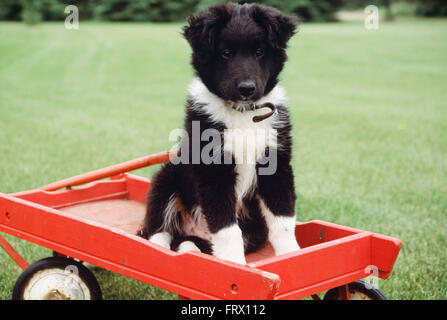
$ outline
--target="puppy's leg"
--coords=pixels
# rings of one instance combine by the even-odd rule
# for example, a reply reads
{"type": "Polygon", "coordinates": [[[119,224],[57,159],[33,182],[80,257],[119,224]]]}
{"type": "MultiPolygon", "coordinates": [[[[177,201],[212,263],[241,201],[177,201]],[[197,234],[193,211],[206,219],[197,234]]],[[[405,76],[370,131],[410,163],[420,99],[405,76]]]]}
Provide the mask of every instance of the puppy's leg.
{"type": "Polygon", "coordinates": [[[240,216],[238,216],[238,222],[243,234],[244,244],[246,254],[250,253],[255,252],[260,248],[265,245],[268,239],[268,231],[266,223],[260,206],[258,197],[248,197],[244,199],[244,207],[242,208],[242,212],[240,216]]]}
{"type": "Polygon", "coordinates": [[[210,233],[210,240],[214,256],[241,264],[246,264],[244,252],[244,245],[242,236],[242,232],[237,222],[236,211],[236,203],[234,187],[235,185],[235,178],[234,165],[224,164],[219,165],[199,166],[196,172],[196,178],[198,182],[198,187],[199,201],[202,213],[206,220],[210,233]],[[214,177],[220,177],[217,182],[214,177]]]}
{"type": "Polygon", "coordinates": [[[277,168],[274,174],[268,175],[258,175],[258,186],[260,207],[266,222],[268,230],[268,238],[275,251],[275,254],[278,255],[294,251],[300,249],[295,236],[295,229],[296,217],[294,209],[296,196],[294,191],[293,172],[287,160],[278,156],[277,168]]]}
{"type": "Polygon", "coordinates": [[[211,240],[213,251],[213,255],[217,257],[241,264],[246,264],[244,252],[244,245],[242,236],[242,232],[240,228],[236,222],[232,224],[223,228],[216,232],[211,234],[211,240]]]}
{"type": "Polygon", "coordinates": [[[296,219],[295,214],[291,215],[275,215],[266,205],[264,201],[260,198],[260,203],[265,220],[267,225],[268,231],[268,237],[269,241],[273,247],[276,255],[278,255],[298,250],[300,249],[295,237],[295,227],[296,219]]]}
{"type": "Polygon", "coordinates": [[[171,247],[172,237],[172,232],[174,229],[177,219],[179,219],[177,209],[172,205],[173,197],[169,197],[171,198],[165,202],[163,210],[153,210],[160,207],[161,209],[162,205],[158,203],[151,203],[151,206],[148,206],[148,211],[146,216],[145,227],[140,231],[142,236],[148,239],[149,241],[159,245],[168,249],[172,248],[171,247]]]}
{"type": "Polygon", "coordinates": [[[166,248],[170,249],[173,233],[179,228],[180,222],[178,198],[175,188],[176,184],[176,168],[170,164],[166,164],[153,179],[152,188],[148,195],[148,199],[146,215],[138,235],[150,241],[166,248]]]}

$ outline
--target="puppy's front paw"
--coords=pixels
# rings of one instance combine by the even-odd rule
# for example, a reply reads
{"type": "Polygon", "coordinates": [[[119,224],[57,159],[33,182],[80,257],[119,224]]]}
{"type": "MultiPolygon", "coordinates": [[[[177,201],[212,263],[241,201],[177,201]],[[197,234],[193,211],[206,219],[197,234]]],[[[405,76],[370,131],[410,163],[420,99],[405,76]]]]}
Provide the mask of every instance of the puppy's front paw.
{"type": "Polygon", "coordinates": [[[183,241],[179,246],[176,251],[179,253],[184,253],[192,251],[201,252],[201,250],[191,241],[183,241]]]}
{"type": "Polygon", "coordinates": [[[170,246],[172,239],[171,235],[167,232],[161,232],[154,234],[148,239],[149,241],[168,249],[170,249],[170,246]]]}
{"type": "Polygon", "coordinates": [[[222,229],[216,233],[211,235],[211,239],[213,251],[213,255],[220,258],[231,261],[236,263],[245,265],[246,263],[244,252],[244,247],[241,230],[237,224],[222,229]]]}
{"type": "Polygon", "coordinates": [[[295,251],[300,250],[300,247],[294,238],[292,239],[282,239],[282,241],[279,241],[274,248],[275,250],[275,255],[279,255],[295,251]]]}
{"type": "Polygon", "coordinates": [[[226,255],[218,254],[214,253],[215,256],[222,259],[237,263],[243,265],[247,265],[246,260],[244,255],[236,254],[224,254],[226,255]]]}

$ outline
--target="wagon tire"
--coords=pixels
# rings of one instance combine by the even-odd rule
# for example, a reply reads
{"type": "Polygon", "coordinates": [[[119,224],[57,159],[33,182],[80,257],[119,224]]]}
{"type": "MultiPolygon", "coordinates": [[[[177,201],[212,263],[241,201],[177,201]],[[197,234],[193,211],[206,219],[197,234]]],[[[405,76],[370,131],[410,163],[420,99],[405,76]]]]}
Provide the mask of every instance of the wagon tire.
{"type": "Polygon", "coordinates": [[[60,253],[56,251],[52,251],[52,256],[55,257],[62,257],[69,258],[69,257],[60,253]]]}
{"type": "Polygon", "coordinates": [[[80,263],[72,259],[63,257],[49,257],[35,262],[28,266],[19,276],[14,286],[12,296],[12,300],[102,300],[102,295],[100,287],[94,275],[90,270],[80,263]]]}
{"type": "MultiPolygon", "coordinates": [[[[368,289],[368,285],[364,280],[359,280],[348,284],[349,292],[349,299],[356,300],[388,300],[387,296],[380,290],[374,287],[368,289]]],[[[339,291],[338,288],[334,288],[327,291],[323,299],[324,300],[338,300],[339,291]]]]}

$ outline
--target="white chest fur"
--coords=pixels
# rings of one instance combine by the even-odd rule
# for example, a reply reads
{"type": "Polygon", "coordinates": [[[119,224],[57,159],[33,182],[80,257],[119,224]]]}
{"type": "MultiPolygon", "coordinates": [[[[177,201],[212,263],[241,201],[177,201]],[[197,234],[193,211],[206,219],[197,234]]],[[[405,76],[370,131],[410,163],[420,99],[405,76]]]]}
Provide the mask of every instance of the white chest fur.
{"type": "MultiPolygon", "coordinates": [[[[189,88],[189,93],[192,100],[198,105],[198,111],[206,113],[212,121],[224,123],[226,129],[223,135],[224,150],[232,154],[235,162],[236,167],[237,179],[235,187],[235,192],[239,203],[243,198],[253,190],[256,185],[256,164],[263,155],[267,147],[273,148],[277,148],[277,131],[274,127],[278,127],[279,118],[277,113],[270,117],[258,123],[253,122],[252,118],[257,115],[262,115],[266,113],[266,109],[262,109],[251,111],[240,112],[226,106],[224,101],[209,91],[203,83],[199,79],[195,79],[189,88]]],[[[285,98],[283,89],[277,85],[270,93],[255,103],[260,104],[268,102],[285,105],[285,98]]]]}
{"type": "Polygon", "coordinates": [[[272,117],[258,123],[252,122],[252,117],[256,114],[262,114],[266,110],[258,110],[255,112],[246,112],[242,113],[228,108],[227,114],[223,122],[227,128],[224,134],[224,150],[232,154],[236,165],[235,169],[237,174],[236,180],[235,191],[238,202],[242,201],[243,197],[250,193],[254,188],[256,184],[256,164],[264,154],[266,147],[276,147],[276,129],[272,129],[272,117]]]}

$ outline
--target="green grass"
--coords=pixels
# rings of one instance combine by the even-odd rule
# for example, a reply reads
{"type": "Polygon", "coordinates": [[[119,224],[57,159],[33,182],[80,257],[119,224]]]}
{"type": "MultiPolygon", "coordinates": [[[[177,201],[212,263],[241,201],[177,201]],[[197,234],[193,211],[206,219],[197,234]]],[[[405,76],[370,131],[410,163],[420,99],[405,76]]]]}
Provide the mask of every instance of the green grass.
{"type": "MultiPolygon", "coordinates": [[[[447,40],[447,20],[404,20],[387,24],[381,22],[379,31],[366,31],[361,23],[305,24],[290,44],[289,61],[281,77],[288,94],[293,123],[294,152],[293,164],[299,198],[297,206],[299,220],[320,219],[401,238],[403,247],[390,279],[378,282],[381,288],[391,299],[447,299],[447,105],[447,40]]],[[[192,76],[189,60],[189,48],[181,37],[179,24],[96,24],[81,22],[79,31],[66,31],[62,23],[42,24],[31,27],[16,23],[0,23],[0,191],[6,193],[30,189],[67,177],[169,148],[174,144],[167,139],[171,130],[182,127],[186,90],[192,76]]],[[[94,271],[103,289],[105,299],[172,299],[175,295],[106,271],[94,271]]],[[[9,299],[14,282],[21,270],[0,250],[0,299],[9,299]]],[[[7,236],[8,240],[30,261],[50,256],[47,249],[7,236]]],[[[153,175],[155,169],[143,169],[135,173],[145,176],[153,175]]]]}

